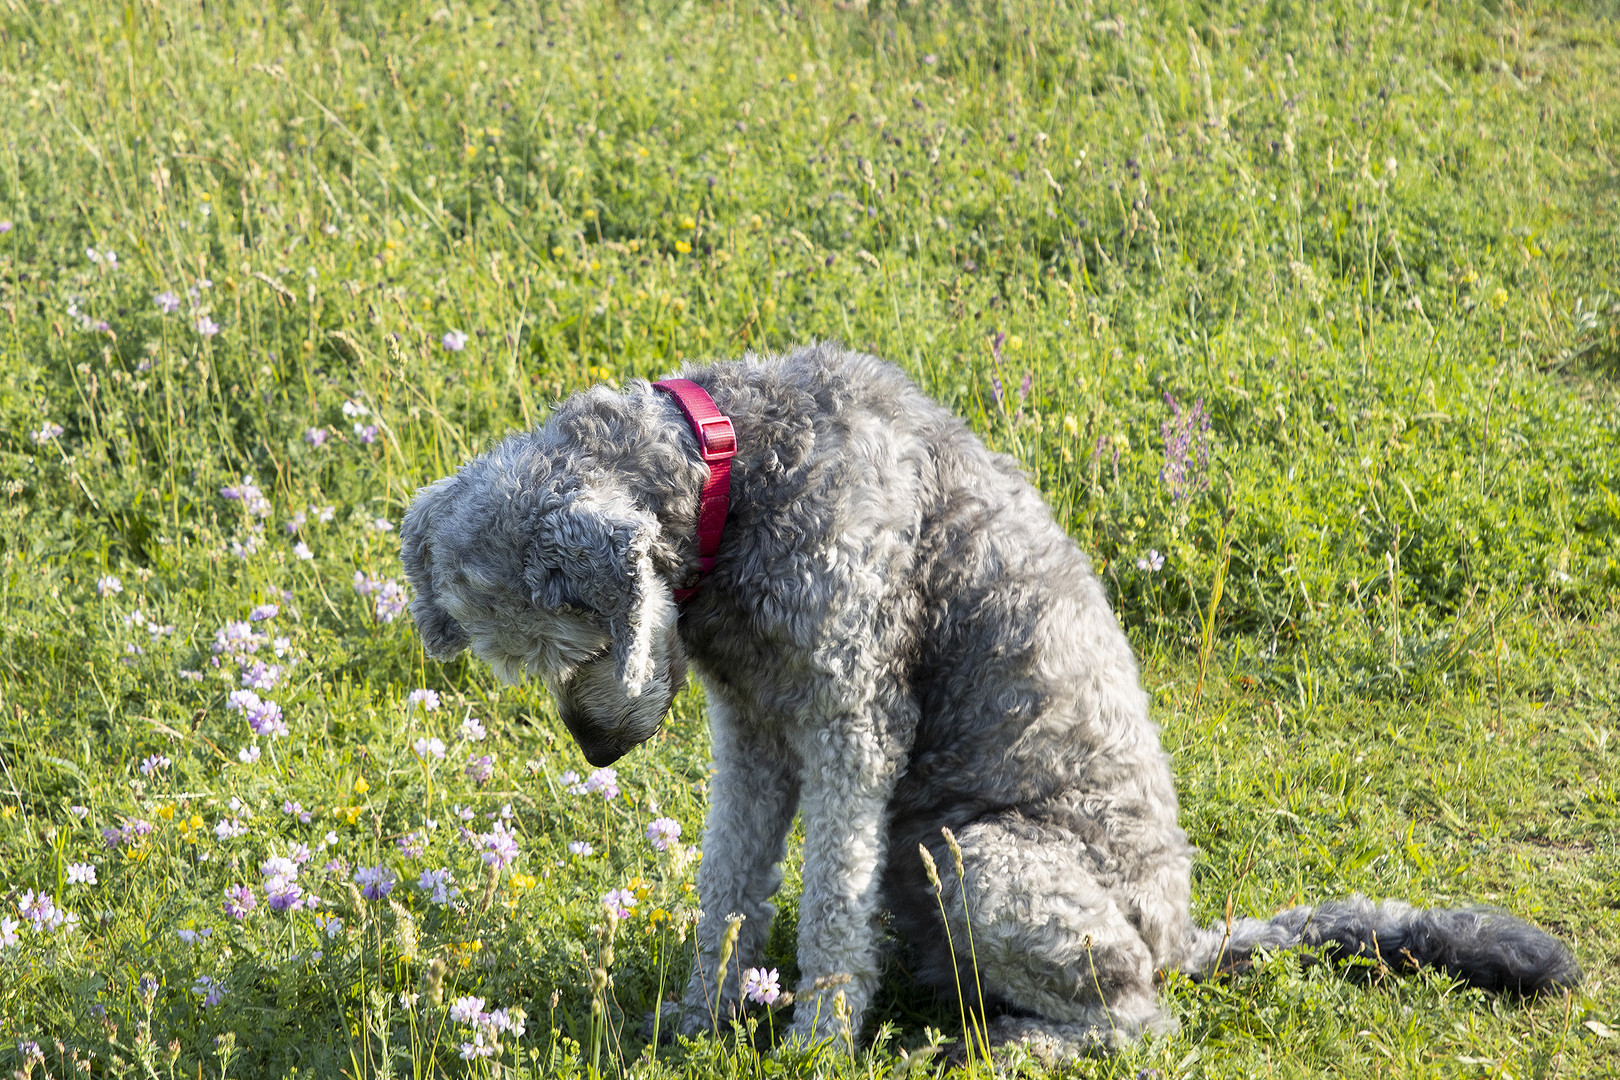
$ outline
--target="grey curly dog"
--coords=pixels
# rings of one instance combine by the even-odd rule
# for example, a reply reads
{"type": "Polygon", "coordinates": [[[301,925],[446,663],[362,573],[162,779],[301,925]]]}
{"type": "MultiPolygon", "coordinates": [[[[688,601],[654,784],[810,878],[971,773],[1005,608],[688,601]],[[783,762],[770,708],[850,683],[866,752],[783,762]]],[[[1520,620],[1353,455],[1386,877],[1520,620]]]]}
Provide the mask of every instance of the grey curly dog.
{"type": "Polygon", "coordinates": [[[1530,993],[1579,981],[1571,954],[1548,934],[1505,914],[1348,899],[1200,928],[1189,917],[1190,859],[1170,770],[1129,645],[1088,563],[1010,457],[991,453],[954,415],[925,397],[895,366],[825,345],[686,369],[736,426],[730,509],[717,559],[699,594],[678,605],[673,591],[697,580],[698,499],[709,472],[678,403],[643,381],[574,394],[538,430],[514,436],[417,494],[402,527],[402,562],[416,593],[411,611],[429,654],[446,661],[468,646],[504,679],[543,678],[589,762],[605,766],[654,734],[692,663],[706,690],[716,766],[699,877],[698,963],[676,1020],[682,1032],[706,1030],[738,1006],[737,970],[761,962],[791,819],[802,813],[805,834],[794,1035],[808,1040],[859,1029],[878,980],[881,911],[912,950],[917,975],[953,995],[961,968],[970,1006],[979,1004],[968,965],[975,960],[995,1042],[1023,1041],[1047,1059],[1081,1054],[1175,1026],[1156,1001],[1155,972],[1178,970],[1199,977],[1240,965],[1254,950],[1303,945],[1403,966],[1433,966],[1476,986],[1530,993]],[[722,995],[715,1001],[716,966],[731,913],[743,915],[722,995]],[[918,845],[941,867],[946,930],[918,845]],[[953,830],[965,869],[959,879],[941,828],[953,830]]]}

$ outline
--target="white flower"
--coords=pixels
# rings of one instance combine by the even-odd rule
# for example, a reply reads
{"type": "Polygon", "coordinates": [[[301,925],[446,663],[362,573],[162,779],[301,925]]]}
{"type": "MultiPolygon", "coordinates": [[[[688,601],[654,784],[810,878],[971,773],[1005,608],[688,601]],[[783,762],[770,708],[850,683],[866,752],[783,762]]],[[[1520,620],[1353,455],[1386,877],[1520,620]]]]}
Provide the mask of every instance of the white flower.
{"type": "Polygon", "coordinates": [[[102,597],[106,597],[118,594],[124,591],[121,581],[117,576],[107,575],[97,580],[97,594],[102,597]]]}
{"type": "Polygon", "coordinates": [[[461,1023],[473,1023],[478,1020],[484,1009],[485,999],[472,996],[456,999],[451,1006],[449,1012],[450,1017],[453,1021],[461,1023]]]}
{"type": "Polygon", "coordinates": [[[66,881],[70,884],[82,884],[93,885],[97,884],[97,869],[93,864],[87,863],[69,864],[66,868],[66,881]]]}

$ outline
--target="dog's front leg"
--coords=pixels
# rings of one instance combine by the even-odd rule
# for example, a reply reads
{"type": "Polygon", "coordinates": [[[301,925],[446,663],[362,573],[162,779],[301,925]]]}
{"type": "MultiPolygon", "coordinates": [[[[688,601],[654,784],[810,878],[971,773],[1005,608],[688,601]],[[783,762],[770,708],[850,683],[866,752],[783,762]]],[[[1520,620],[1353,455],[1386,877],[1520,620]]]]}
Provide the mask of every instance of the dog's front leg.
{"type": "Polygon", "coordinates": [[[874,732],[874,725],[852,718],[807,732],[799,743],[804,764],[801,806],[805,831],[803,889],[799,907],[798,956],[801,971],[791,1035],[807,1042],[830,1036],[856,1035],[878,979],[875,918],[878,910],[881,872],[886,853],[886,810],[897,773],[896,763],[874,732]]]}
{"type": "Polygon", "coordinates": [[[798,801],[798,763],[776,723],[763,722],[727,702],[722,692],[709,688],[709,712],[716,772],[712,780],[698,884],[704,915],[698,929],[698,956],[681,1006],[677,1030],[688,1035],[726,1029],[739,1004],[741,971],[759,964],[775,908],[769,901],[780,885],[786,837],[798,801]],[[718,969],[732,915],[744,916],[724,972],[718,969]]]}

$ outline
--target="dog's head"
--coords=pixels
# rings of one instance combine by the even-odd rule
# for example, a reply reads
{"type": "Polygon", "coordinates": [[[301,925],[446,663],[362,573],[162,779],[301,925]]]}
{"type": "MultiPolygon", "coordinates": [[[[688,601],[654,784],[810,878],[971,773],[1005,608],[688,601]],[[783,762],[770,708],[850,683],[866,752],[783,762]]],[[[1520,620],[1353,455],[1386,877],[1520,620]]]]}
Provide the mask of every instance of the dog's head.
{"type": "Polygon", "coordinates": [[[676,610],[669,586],[655,571],[649,552],[658,535],[658,521],[610,483],[594,476],[588,481],[552,462],[533,435],[519,435],[416,494],[401,530],[403,566],[416,594],[411,610],[429,655],[448,661],[469,645],[509,685],[527,673],[543,679],[555,694],[561,717],[593,765],[605,766],[654,734],[685,679],[685,659],[675,630],[676,610]]]}

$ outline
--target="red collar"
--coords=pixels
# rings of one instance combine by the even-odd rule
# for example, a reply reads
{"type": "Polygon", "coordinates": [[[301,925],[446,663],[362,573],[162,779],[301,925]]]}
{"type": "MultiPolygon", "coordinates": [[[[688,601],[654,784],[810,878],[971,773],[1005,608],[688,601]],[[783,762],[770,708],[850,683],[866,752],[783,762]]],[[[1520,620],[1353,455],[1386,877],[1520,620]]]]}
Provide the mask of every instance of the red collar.
{"type": "Polygon", "coordinates": [[[713,569],[729,507],[731,462],[737,447],[734,427],[729,417],[721,413],[708,393],[688,379],[669,379],[653,383],[654,387],[671,395],[687,418],[696,437],[701,458],[709,467],[709,477],[702,489],[697,527],[698,551],[700,570],[699,580],[693,587],[674,589],[674,596],[677,601],[687,600],[701,591],[703,580],[713,569]]]}

